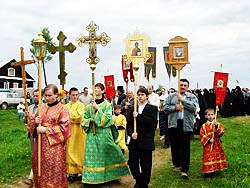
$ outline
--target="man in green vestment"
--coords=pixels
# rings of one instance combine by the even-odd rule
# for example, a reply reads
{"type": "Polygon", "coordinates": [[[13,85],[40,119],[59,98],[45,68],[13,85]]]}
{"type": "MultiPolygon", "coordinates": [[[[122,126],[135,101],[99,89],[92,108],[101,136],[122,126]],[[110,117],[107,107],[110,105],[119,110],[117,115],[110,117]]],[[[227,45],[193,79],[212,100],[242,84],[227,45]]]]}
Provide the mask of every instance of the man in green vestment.
{"type": "Polygon", "coordinates": [[[104,85],[98,82],[95,86],[96,99],[92,101],[92,103],[86,107],[83,120],[81,124],[87,134],[86,139],[85,153],[83,165],[82,178],[82,183],[93,184],[98,184],[114,180],[129,175],[129,170],[125,159],[117,143],[117,137],[118,135],[116,129],[113,124],[112,117],[112,106],[108,101],[104,99],[104,85]]]}

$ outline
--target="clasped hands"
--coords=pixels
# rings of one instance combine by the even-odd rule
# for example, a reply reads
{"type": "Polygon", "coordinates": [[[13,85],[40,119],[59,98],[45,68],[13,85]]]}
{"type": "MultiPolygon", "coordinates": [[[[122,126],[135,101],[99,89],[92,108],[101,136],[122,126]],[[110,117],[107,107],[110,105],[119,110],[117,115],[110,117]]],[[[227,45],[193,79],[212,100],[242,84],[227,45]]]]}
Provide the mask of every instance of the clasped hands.
{"type": "Polygon", "coordinates": [[[180,104],[177,104],[175,108],[177,111],[182,111],[184,108],[184,106],[180,104]]]}

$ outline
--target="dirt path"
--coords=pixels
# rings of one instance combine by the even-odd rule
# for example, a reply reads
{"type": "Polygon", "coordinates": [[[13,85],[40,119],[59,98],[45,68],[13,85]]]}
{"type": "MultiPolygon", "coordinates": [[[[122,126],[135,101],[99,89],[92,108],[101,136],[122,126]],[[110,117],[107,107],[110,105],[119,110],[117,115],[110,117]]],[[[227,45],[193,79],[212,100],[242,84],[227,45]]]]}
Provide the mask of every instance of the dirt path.
{"type": "MultiPolygon", "coordinates": [[[[131,175],[128,177],[122,178],[118,180],[114,181],[99,185],[89,185],[83,184],[79,181],[76,182],[72,184],[69,184],[69,188],[129,188],[133,187],[135,182],[134,181],[131,175]]],[[[153,153],[153,173],[161,164],[170,159],[170,149],[166,149],[161,147],[162,146],[157,146],[155,151],[153,153]]],[[[11,185],[0,185],[0,187],[5,188],[29,188],[29,186],[25,185],[22,181],[26,178],[24,177],[16,183],[11,185]]],[[[158,139],[158,138],[159,137],[155,138],[158,139]]],[[[156,143],[159,144],[159,143],[160,142],[156,143]]]]}

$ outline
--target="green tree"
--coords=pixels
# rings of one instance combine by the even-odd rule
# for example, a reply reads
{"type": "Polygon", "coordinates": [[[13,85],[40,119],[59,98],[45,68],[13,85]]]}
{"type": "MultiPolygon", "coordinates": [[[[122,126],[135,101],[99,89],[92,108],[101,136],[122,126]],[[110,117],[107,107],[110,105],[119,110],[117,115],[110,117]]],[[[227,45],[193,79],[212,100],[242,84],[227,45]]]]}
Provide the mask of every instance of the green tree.
{"type": "MultiPolygon", "coordinates": [[[[47,52],[46,56],[43,61],[43,69],[44,77],[45,85],[47,86],[46,72],[45,67],[45,63],[46,63],[52,60],[53,57],[51,53],[49,53],[48,49],[53,43],[55,46],[55,42],[53,42],[53,38],[50,35],[50,33],[49,28],[44,28],[40,31],[43,33],[43,36],[45,40],[48,44],[47,45],[47,52]]],[[[31,56],[35,61],[36,59],[34,55],[35,52],[34,47],[34,43],[33,43],[35,39],[32,39],[31,42],[31,46],[30,51],[32,54],[31,56]]],[[[36,64],[37,66],[37,63],[36,64]]]]}

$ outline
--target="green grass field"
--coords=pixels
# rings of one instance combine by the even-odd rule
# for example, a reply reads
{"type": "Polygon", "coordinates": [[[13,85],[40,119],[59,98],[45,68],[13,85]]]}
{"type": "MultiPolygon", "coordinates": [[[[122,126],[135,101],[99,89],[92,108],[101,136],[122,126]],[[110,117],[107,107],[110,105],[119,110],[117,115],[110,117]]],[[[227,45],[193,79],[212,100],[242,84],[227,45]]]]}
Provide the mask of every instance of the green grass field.
{"type": "Polygon", "coordinates": [[[15,181],[19,177],[24,175],[25,172],[28,176],[28,172],[30,171],[31,165],[31,155],[29,143],[29,140],[27,139],[26,128],[23,122],[18,119],[17,110],[12,110],[0,110],[0,183],[11,183],[15,181]]]}
{"type": "Polygon", "coordinates": [[[191,143],[191,164],[189,174],[189,180],[182,180],[179,172],[175,172],[171,169],[173,168],[171,161],[169,160],[157,169],[152,176],[151,181],[151,187],[162,188],[205,188],[250,188],[250,146],[249,141],[250,129],[250,116],[246,117],[241,117],[218,119],[224,126],[226,130],[225,134],[222,138],[223,144],[229,165],[229,168],[225,171],[221,172],[214,178],[204,179],[201,169],[202,163],[202,146],[198,136],[195,136],[195,138],[191,143]]]}
{"type": "MultiPolygon", "coordinates": [[[[173,172],[170,154],[170,149],[165,150],[167,157],[161,159],[166,161],[153,172],[151,179],[151,188],[165,188],[170,187],[175,188],[213,188],[222,187],[229,188],[233,187],[237,188],[241,187],[246,188],[250,187],[250,145],[248,141],[250,133],[250,117],[239,117],[235,118],[219,119],[221,123],[225,126],[226,132],[222,139],[227,158],[229,165],[229,169],[220,173],[216,178],[204,179],[201,169],[202,146],[197,135],[191,143],[191,164],[189,174],[189,180],[181,180],[179,172],[173,172]]],[[[18,121],[17,110],[0,110],[0,184],[13,183],[19,179],[28,175],[31,167],[31,156],[29,142],[27,138],[26,129],[22,121],[18,121]]],[[[156,148],[162,147],[162,143],[156,140],[156,148]]]]}

